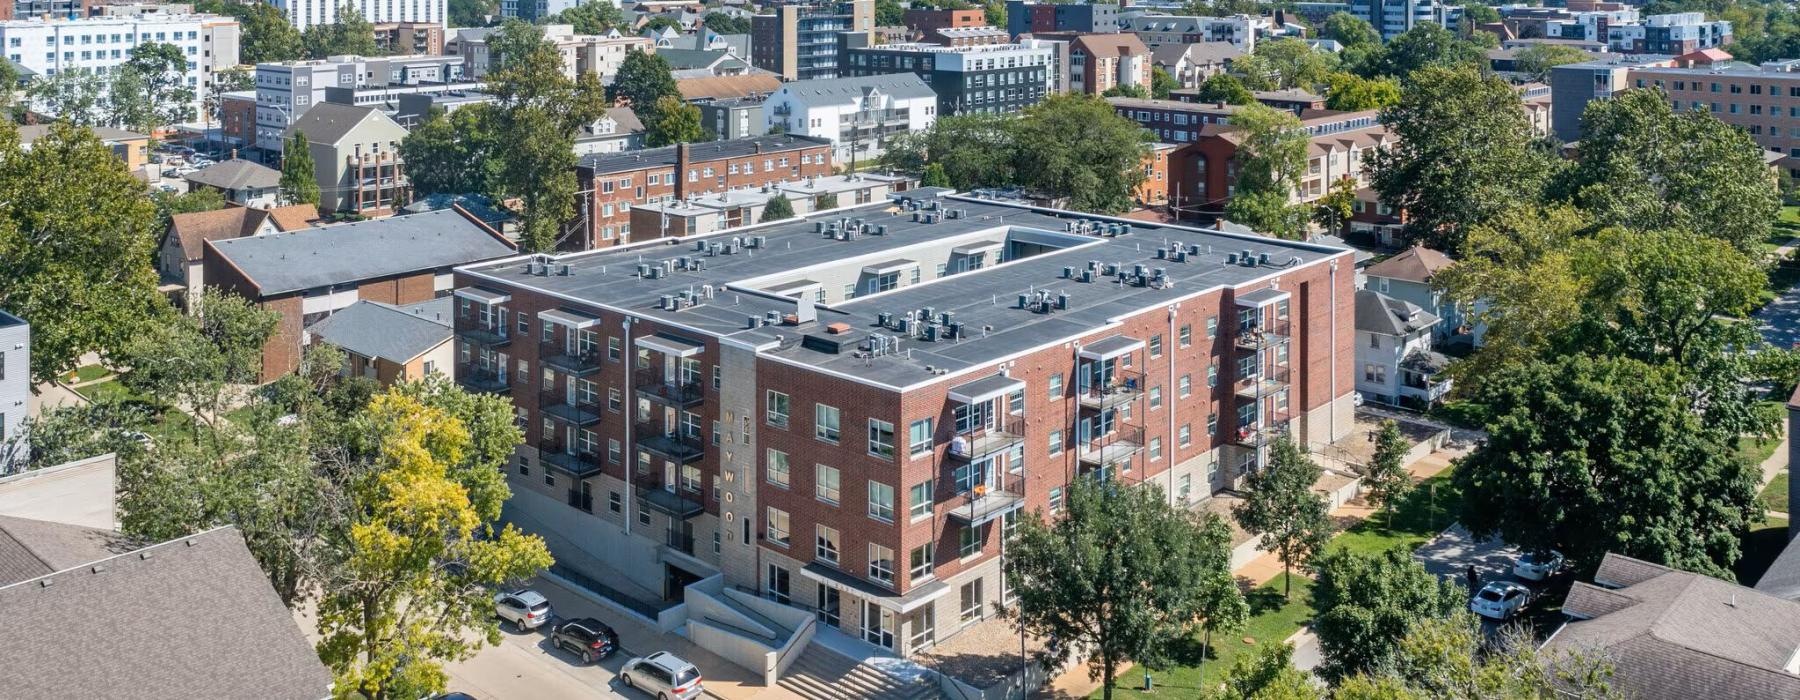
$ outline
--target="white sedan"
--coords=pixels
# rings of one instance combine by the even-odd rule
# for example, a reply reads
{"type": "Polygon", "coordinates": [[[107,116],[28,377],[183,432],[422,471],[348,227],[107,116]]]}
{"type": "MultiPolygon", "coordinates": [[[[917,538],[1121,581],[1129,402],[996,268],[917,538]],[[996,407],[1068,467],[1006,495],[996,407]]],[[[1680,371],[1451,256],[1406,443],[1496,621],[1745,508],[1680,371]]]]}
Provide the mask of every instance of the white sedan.
{"type": "Polygon", "coordinates": [[[1469,605],[1469,610],[1482,617],[1498,621],[1506,621],[1521,611],[1530,600],[1530,590],[1518,583],[1507,581],[1495,581],[1487,584],[1474,596],[1469,605]]]}
{"type": "Polygon", "coordinates": [[[1541,553],[1528,552],[1520,556],[1513,568],[1513,575],[1520,579],[1528,581],[1542,581],[1560,572],[1565,564],[1565,556],[1554,550],[1548,550],[1541,553]]]}

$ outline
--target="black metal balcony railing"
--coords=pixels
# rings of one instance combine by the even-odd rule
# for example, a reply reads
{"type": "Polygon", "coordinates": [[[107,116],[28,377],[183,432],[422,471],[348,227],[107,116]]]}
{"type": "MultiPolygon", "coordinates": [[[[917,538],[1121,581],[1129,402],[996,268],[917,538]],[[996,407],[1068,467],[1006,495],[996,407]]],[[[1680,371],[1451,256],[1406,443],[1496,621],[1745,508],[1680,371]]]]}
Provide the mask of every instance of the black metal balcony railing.
{"type": "Polygon", "coordinates": [[[456,380],[462,385],[472,391],[480,393],[500,393],[509,392],[511,388],[508,374],[502,371],[471,364],[457,364],[455,374],[456,380]]]}
{"type": "Polygon", "coordinates": [[[541,392],[540,397],[540,410],[547,417],[585,427],[600,422],[602,414],[602,408],[597,397],[584,399],[579,397],[571,402],[555,392],[541,392]]]}
{"type": "Polygon", "coordinates": [[[1115,370],[1110,382],[1098,383],[1091,383],[1078,392],[1079,399],[1083,408],[1100,409],[1110,408],[1134,401],[1145,392],[1144,374],[1133,370],[1115,370]]]}
{"type": "Polygon", "coordinates": [[[688,381],[678,377],[673,380],[667,379],[662,370],[655,368],[644,368],[636,371],[633,382],[633,388],[640,394],[652,399],[676,406],[688,407],[700,403],[704,397],[704,387],[699,381],[688,381]]]}
{"type": "Polygon", "coordinates": [[[1092,438],[1078,446],[1078,460],[1085,465],[1102,468],[1129,463],[1144,447],[1144,427],[1136,425],[1120,425],[1110,432],[1092,438]]]}
{"type": "Polygon", "coordinates": [[[572,351],[561,343],[539,343],[539,356],[542,363],[566,374],[581,376],[589,375],[599,370],[599,353],[593,349],[572,351]]]}
{"type": "Polygon", "coordinates": [[[548,467],[553,468],[579,478],[598,474],[601,469],[601,456],[595,451],[583,451],[578,448],[572,448],[553,440],[543,440],[538,443],[539,461],[548,467]]]}
{"type": "Polygon", "coordinates": [[[1288,368],[1284,366],[1266,367],[1261,367],[1257,374],[1240,379],[1234,383],[1234,394],[1242,398],[1255,398],[1274,394],[1287,386],[1289,374],[1288,368]]]}
{"type": "Polygon", "coordinates": [[[1024,505],[1025,481],[1023,473],[1004,472],[991,479],[990,483],[978,484],[973,488],[939,503],[948,508],[945,514],[971,526],[980,525],[999,518],[1009,512],[1021,509],[1024,505]]]}
{"type": "Polygon", "coordinates": [[[953,437],[946,454],[949,460],[957,462],[968,462],[1007,450],[1024,440],[1025,422],[1022,417],[1009,416],[1003,419],[997,420],[994,426],[979,426],[973,429],[959,432],[953,437]]]}
{"type": "Polygon", "coordinates": [[[1243,351],[1256,351],[1289,342],[1289,324],[1284,320],[1261,327],[1254,327],[1240,331],[1237,335],[1234,342],[1236,348],[1243,351]]]}
{"type": "Polygon", "coordinates": [[[658,487],[648,487],[638,486],[634,488],[639,502],[639,506],[667,514],[672,517],[683,519],[691,518],[704,512],[704,506],[698,499],[673,491],[658,487]]]}
{"type": "Polygon", "coordinates": [[[1279,436],[1288,433],[1288,426],[1291,416],[1287,411],[1270,412],[1260,416],[1260,421],[1240,426],[1228,436],[1229,443],[1245,447],[1256,448],[1271,444],[1279,436]]]}
{"type": "Polygon", "coordinates": [[[704,454],[705,442],[698,436],[682,435],[678,429],[671,430],[658,423],[638,422],[634,427],[635,440],[641,449],[677,462],[684,463],[699,459],[704,454]]]}
{"type": "Polygon", "coordinates": [[[456,329],[457,336],[478,344],[489,346],[503,346],[511,343],[512,336],[507,327],[498,325],[482,324],[478,322],[472,325],[460,326],[456,329]]]}

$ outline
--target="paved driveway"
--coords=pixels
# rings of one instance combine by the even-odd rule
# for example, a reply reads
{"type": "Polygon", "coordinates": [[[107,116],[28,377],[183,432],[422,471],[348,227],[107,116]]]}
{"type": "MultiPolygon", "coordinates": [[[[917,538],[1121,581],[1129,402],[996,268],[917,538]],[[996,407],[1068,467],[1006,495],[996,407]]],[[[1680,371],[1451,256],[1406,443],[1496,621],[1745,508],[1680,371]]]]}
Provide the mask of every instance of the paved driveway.
{"type": "Polygon", "coordinates": [[[640,691],[625,688],[616,681],[619,668],[639,650],[626,647],[596,665],[582,664],[576,656],[550,645],[549,632],[553,625],[566,617],[593,617],[616,626],[614,615],[554,584],[537,580],[531,586],[550,600],[556,619],[535,631],[520,633],[510,625],[502,625],[503,642],[499,646],[485,648],[472,659],[447,666],[450,690],[466,692],[481,700],[534,700],[545,698],[580,700],[626,698],[641,700],[648,697],[640,691]]]}
{"type": "Polygon", "coordinates": [[[1767,342],[1776,347],[1785,348],[1800,347],[1800,285],[1794,285],[1753,316],[1759,330],[1767,342]]]}

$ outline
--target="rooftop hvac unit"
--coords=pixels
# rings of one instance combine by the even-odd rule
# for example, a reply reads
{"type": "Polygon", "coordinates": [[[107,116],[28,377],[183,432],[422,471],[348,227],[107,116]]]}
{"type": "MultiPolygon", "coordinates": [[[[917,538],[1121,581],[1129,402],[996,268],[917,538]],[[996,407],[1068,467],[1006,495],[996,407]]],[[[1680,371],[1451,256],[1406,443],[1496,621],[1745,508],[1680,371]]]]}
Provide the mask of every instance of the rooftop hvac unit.
{"type": "Polygon", "coordinates": [[[1267,252],[1259,253],[1258,259],[1258,263],[1262,265],[1266,265],[1270,264],[1270,257],[1267,252]]]}
{"type": "Polygon", "coordinates": [[[681,256],[676,259],[676,267],[680,270],[685,270],[689,269],[689,259],[685,256],[681,256]]]}
{"type": "Polygon", "coordinates": [[[746,328],[752,329],[760,327],[762,323],[762,318],[756,315],[748,315],[746,321],[746,328]]]}
{"type": "Polygon", "coordinates": [[[1062,269],[1062,278],[1073,278],[1075,274],[1075,268],[1072,266],[1064,266],[1062,269]]]}
{"type": "Polygon", "coordinates": [[[911,220],[915,223],[920,223],[923,219],[923,215],[916,210],[912,212],[911,220]]]}
{"type": "Polygon", "coordinates": [[[940,326],[933,324],[928,324],[924,326],[923,333],[924,340],[934,342],[939,339],[940,326]]]}
{"type": "Polygon", "coordinates": [[[759,235],[753,237],[752,240],[755,248],[761,249],[762,248],[766,248],[767,244],[767,236],[759,235]]]}
{"type": "Polygon", "coordinates": [[[698,258],[691,261],[690,266],[690,270],[697,271],[704,269],[705,265],[704,260],[698,258]]]}
{"type": "Polygon", "coordinates": [[[659,308],[666,310],[675,310],[677,303],[675,297],[671,295],[661,295],[659,298],[659,308]]]}
{"type": "Polygon", "coordinates": [[[558,272],[558,276],[570,276],[572,273],[572,267],[568,264],[564,263],[559,265],[558,272]]]}
{"type": "Polygon", "coordinates": [[[946,311],[938,314],[938,323],[942,325],[947,325],[951,324],[954,317],[954,312],[946,311]]]}
{"type": "Polygon", "coordinates": [[[780,313],[777,311],[771,310],[764,313],[764,322],[768,325],[777,325],[780,321],[780,313]]]}
{"type": "Polygon", "coordinates": [[[708,246],[707,242],[703,240],[695,241],[695,251],[705,251],[708,246]]]}
{"type": "Polygon", "coordinates": [[[881,235],[885,236],[887,233],[887,224],[881,224],[876,226],[875,231],[876,235],[881,235]]]}
{"type": "Polygon", "coordinates": [[[815,233],[822,233],[825,229],[825,223],[822,221],[815,221],[815,233]]]}
{"type": "Polygon", "coordinates": [[[1178,249],[1174,253],[1174,260],[1177,262],[1186,262],[1188,255],[1187,251],[1178,249]]]}
{"type": "Polygon", "coordinates": [[[963,322],[954,322],[948,326],[949,336],[954,339],[963,337],[965,325],[963,322]]]}
{"type": "Polygon", "coordinates": [[[1128,235],[1132,233],[1132,224],[1128,223],[1119,223],[1120,231],[1120,235],[1128,235]]]}
{"type": "Polygon", "coordinates": [[[1066,293],[1059,293],[1056,298],[1055,306],[1059,310],[1065,310],[1069,308],[1071,299],[1070,295],[1066,293]]]}
{"type": "Polygon", "coordinates": [[[1167,259],[1169,252],[1167,248],[1158,248],[1155,255],[1156,259],[1167,259]]]}
{"type": "Polygon", "coordinates": [[[1143,276],[1146,272],[1146,267],[1142,264],[1134,264],[1132,272],[1134,276],[1143,276]]]}
{"type": "Polygon", "coordinates": [[[1226,264],[1231,265],[1236,265],[1238,262],[1238,254],[1234,253],[1231,253],[1226,255],[1226,264]]]}
{"type": "Polygon", "coordinates": [[[637,266],[637,272],[638,276],[647,278],[651,276],[651,265],[644,263],[639,263],[637,266]]]}
{"type": "Polygon", "coordinates": [[[885,328],[891,326],[893,319],[893,314],[888,312],[883,312],[877,314],[877,325],[885,328]]]}
{"type": "Polygon", "coordinates": [[[1091,283],[1093,280],[1093,270],[1083,269],[1080,274],[1079,280],[1084,283],[1091,283]]]}

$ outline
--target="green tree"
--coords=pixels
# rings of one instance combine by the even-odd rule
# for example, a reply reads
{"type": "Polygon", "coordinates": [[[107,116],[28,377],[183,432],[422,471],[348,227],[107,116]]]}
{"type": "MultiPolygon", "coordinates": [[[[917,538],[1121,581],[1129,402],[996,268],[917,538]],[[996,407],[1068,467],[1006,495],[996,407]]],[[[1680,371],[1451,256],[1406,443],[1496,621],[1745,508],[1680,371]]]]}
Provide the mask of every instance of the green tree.
{"type": "Polygon", "coordinates": [[[1221,73],[1208,78],[1198,90],[1197,97],[1200,102],[1236,105],[1247,105],[1255,102],[1254,94],[1237,78],[1228,74],[1221,73]]]}
{"type": "Polygon", "coordinates": [[[921,180],[921,185],[925,187],[953,187],[941,162],[933,162],[925,167],[921,180]]]}
{"type": "Polygon", "coordinates": [[[1119,84],[1109,88],[1102,93],[1102,97],[1125,97],[1142,99],[1146,99],[1150,97],[1150,93],[1142,85],[1129,85],[1119,84]]]}
{"type": "Polygon", "coordinates": [[[720,12],[715,11],[705,15],[703,22],[705,28],[721,35],[728,35],[749,34],[752,29],[750,20],[746,17],[736,17],[720,12]]]}
{"type": "Polygon", "coordinates": [[[1346,12],[1338,11],[1327,17],[1320,30],[1320,37],[1337,41],[1346,49],[1361,46],[1380,46],[1382,37],[1368,22],[1346,12]]]}
{"type": "Polygon", "coordinates": [[[153,428],[156,418],[155,412],[142,402],[111,394],[101,394],[90,403],[73,403],[42,407],[37,415],[27,417],[18,432],[0,440],[0,463],[15,465],[23,464],[26,470],[54,466],[111,453],[126,462],[139,458],[145,447],[134,437],[153,428]]]}
{"type": "Polygon", "coordinates": [[[877,0],[875,4],[875,22],[877,26],[891,27],[903,25],[906,6],[898,0],[877,0]]]}
{"type": "Polygon", "coordinates": [[[1365,78],[1346,72],[1333,72],[1326,80],[1326,107],[1332,110],[1355,111],[1386,108],[1399,103],[1401,99],[1401,88],[1399,82],[1391,78],[1365,78]]]}
{"type": "Polygon", "coordinates": [[[1226,207],[1226,217],[1261,232],[1287,239],[1298,239],[1304,236],[1308,217],[1304,205],[1294,204],[1291,200],[1306,166],[1306,154],[1310,138],[1297,117],[1289,112],[1254,103],[1241,107],[1229,120],[1240,136],[1237,160],[1238,172],[1233,193],[1226,207]]]}
{"type": "Polygon", "coordinates": [[[1319,670],[1326,677],[1335,679],[1378,669],[1393,661],[1402,640],[1422,621],[1461,615],[1468,597],[1456,583],[1434,577],[1413,556],[1409,548],[1400,545],[1384,552],[1367,555],[1343,548],[1321,556],[1314,564],[1316,579],[1311,596],[1316,612],[1312,628],[1318,637],[1324,663],[1319,670]]]}
{"type": "Polygon", "coordinates": [[[1666,93],[1651,88],[1620,91],[1611,99],[1592,102],[1583,113],[1580,155],[1557,188],[1601,222],[1641,230],[1671,229],[1702,232],[1723,239],[1745,253],[1759,253],[1780,208],[1779,191],[1763,159],[1764,152],[1743,129],[1725,123],[1705,110],[1673,113],[1666,93]]]}
{"type": "Polygon", "coordinates": [[[1289,437],[1278,437],[1270,449],[1268,464],[1247,474],[1244,500],[1233,508],[1233,515],[1244,529],[1260,536],[1260,548],[1277,554],[1282,561],[1285,574],[1284,597],[1291,596],[1292,568],[1296,565],[1309,566],[1331,537],[1333,527],[1328,514],[1328,505],[1323,496],[1312,489],[1324,471],[1300,450],[1289,437]]]}
{"type": "Polygon", "coordinates": [[[1404,459],[1410,448],[1394,420],[1383,420],[1380,429],[1374,437],[1375,449],[1362,474],[1365,497],[1373,506],[1388,512],[1391,525],[1391,506],[1405,497],[1414,487],[1411,475],[1406,469],[1404,459]]]}
{"type": "Polygon", "coordinates": [[[653,105],[661,98],[671,96],[680,97],[670,66],[665,58],[655,54],[635,50],[628,52],[611,86],[611,94],[614,99],[628,105],[653,105]]]}
{"type": "Polygon", "coordinates": [[[1337,66],[1337,57],[1332,53],[1315,49],[1304,41],[1296,38],[1280,38],[1258,42],[1251,55],[1238,58],[1231,63],[1233,72],[1240,75],[1244,85],[1251,90],[1279,90],[1296,88],[1310,91],[1321,85],[1337,66]]]}
{"type": "Polygon", "coordinates": [[[1493,642],[1484,639],[1479,624],[1466,613],[1446,617],[1427,618],[1416,622],[1400,641],[1390,663],[1370,674],[1360,673],[1340,680],[1331,697],[1335,700],[1484,700],[1490,698],[1549,699],[1571,697],[1592,700],[1609,700],[1622,697],[1609,685],[1614,667],[1603,655],[1584,651],[1569,652],[1540,649],[1538,641],[1520,627],[1504,628],[1493,642]]]}
{"type": "Polygon", "coordinates": [[[9,124],[0,124],[0,307],[32,322],[31,376],[34,382],[47,382],[75,368],[78,357],[89,351],[117,352],[168,305],[156,291],[157,277],[151,264],[162,229],[158,227],[157,213],[142,184],[113,152],[87,129],[58,123],[26,149],[19,144],[17,130],[9,124]]]}
{"type": "Polygon", "coordinates": [[[1382,122],[1396,139],[1395,146],[1377,151],[1372,160],[1371,184],[1385,202],[1407,212],[1406,237],[1460,257],[1462,241],[1470,227],[1490,221],[1514,203],[1537,201],[1547,175],[1543,157],[1531,148],[1532,134],[1516,90],[1503,80],[1468,69],[1433,67],[1414,72],[1400,102],[1382,111],[1382,122]]]}
{"type": "Polygon", "coordinates": [[[1464,12],[1463,21],[1472,24],[1489,24],[1502,22],[1502,18],[1499,12],[1492,7],[1481,3],[1465,3],[1462,7],[1464,12]]]}
{"type": "Polygon", "coordinates": [[[400,146],[401,154],[407,164],[410,181],[418,195],[445,194],[492,193],[498,185],[498,168],[502,157],[496,152],[498,137],[492,130],[497,111],[490,105],[472,105],[447,114],[435,107],[427,119],[409,133],[400,146]]]}
{"type": "Polygon", "coordinates": [[[494,150],[500,156],[490,194],[519,200],[521,212],[521,245],[526,251],[541,252],[554,249],[561,239],[565,224],[575,218],[578,186],[574,170],[577,160],[573,148],[575,135],[583,124],[591,123],[606,113],[605,90],[594,73],[583,73],[577,80],[565,76],[561,52],[543,37],[542,30],[516,20],[508,20],[490,38],[490,49],[499,57],[498,68],[487,76],[488,89],[497,99],[490,132],[496,136],[494,150]]]}
{"type": "Polygon", "coordinates": [[[965,191],[976,187],[1012,185],[1018,182],[1013,163],[1015,149],[1012,120],[1003,115],[985,114],[966,114],[941,117],[926,131],[900,133],[891,138],[880,161],[884,167],[910,172],[920,172],[929,164],[939,165],[954,189],[965,191]]]}
{"type": "Polygon", "coordinates": [[[758,223],[764,223],[789,219],[795,216],[790,200],[783,195],[778,194],[766,203],[758,223]]]}
{"type": "Polygon", "coordinates": [[[282,200],[289,204],[318,204],[322,196],[316,175],[314,161],[310,149],[310,143],[302,132],[296,130],[284,145],[280,169],[282,174],[279,185],[282,200]]]}
{"type": "Polygon", "coordinates": [[[1593,56],[1587,52],[1568,46],[1549,44],[1532,44],[1517,51],[1514,58],[1516,71],[1530,75],[1535,81],[1548,81],[1550,69],[1555,66],[1592,60],[1593,56]]]}
{"type": "Polygon", "coordinates": [[[646,128],[646,146],[654,147],[708,140],[709,136],[701,123],[701,114],[697,107],[673,96],[665,96],[641,111],[646,128]]]}
{"type": "Polygon", "coordinates": [[[1378,73],[1406,80],[1416,71],[1427,67],[1480,69],[1487,61],[1482,48],[1459,37],[1435,22],[1424,22],[1389,41],[1380,62],[1378,73]]]}
{"type": "Polygon", "coordinates": [[[660,31],[666,29],[672,29],[681,32],[681,25],[674,18],[664,15],[659,15],[653,17],[646,22],[643,27],[643,31],[647,32],[656,31],[660,31]]]}
{"type": "Polygon", "coordinates": [[[181,49],[173,44],[153,42],[139,45],[131,49],[128,60],[115,71],[111,79],[108,101],[112,109],[112,123],[147,134],[162,131],[167,125],[192,118],[195,93],[186,83],[188,61],[181,49]]]}
{"type": "Polygon", "coordinates": [[[1324,196],[1315,203],[1312,215],[1312,220],[1332,235],[1340,235],[1346,231],[1350,221],[1355,212],[1357,182],[1353,177],[1343,176],[1332,182],[1324,196]]]}
{"type": "Polygon", "coordinates": [[[336,23],[314,25],[302,34],[302,43],[309,58],[318,59],[342,55],[375,56],[380,54],[375,43],[373,26],[354,5],[346,4],[338,8],[336,23]]]}
{"type": "Polygon", "coordinates": [[[1011,121],[1014,169],[1023,185],[1055,199],[1066,199],[1070,209],[1107,214],[1122,212],[1133,206],[1133,195],[1145,177],[1143,164],[1148,154],[1149,132],[1128,119],[1118,115],[1104,99],[1079,95],[1055,95],[1024,110],[1023,118],[1011,121]]]}
{"type": "MultiPolygon", "coordinates": [[[[602,35],[627,23],[621,9],[610,2],[584,2],[563,11],[554,18],[555,23],[569,24],[577,34],[602,35]]],[[[716,15],[708,15],[709,27],[711,18],[716,15]]]]}
{"type": "MultiPolygon", "coordinates": [[[[233,2],[229,0],[202,0],[194,4],[197,12],[224,15],[237,19],[240,25],[239,59],[242,63],[252,65],[259,63],[297,60],[305,56],[305,45],[300,31],[295,29],[282,10],[269,3],[255,2],[233,2]]],[[[454,22],[453,26],[473,26],[454,22]]]]}
{"type": "Polygon", "coordinates": [[[134,337],[118,356],[119,363],[132,368],[120,381],[139,395],[155,397],[176,409],[191,412],[200,423],[216,429],[225,411],[240,399],[239,387],[256,382],[262,367],[262,352],[280,319],[280,313],[257,306],[234,294],[209,288],[203,291],[194,316],[166,315],[166,319],[134,337]]]}
{"type": "Polygon", "coordinates": [[[1236,618],[1244,604],[1229,571],[1230,529],[1216,516],[1173,506],[1161,490],[1152,485],[1129,485],[1082,478],[1069,485],[1064,516],[1048,523],[1037,512],[1022,519],[1012,543],[1005,572],[1009,589],[1017,595],[1018,605],[1011,613],[1026,631],[1049,640],[1043,663],[1056,664],[1078,650],[1089,655],[1089,675],[1102,679],[1102,696],[1112,697],[1116,664],[1129,659],[1154,669],[1169,660],[1173,645],[1191,638],[1200,630],[1199,621],[1210,614],[1236,618]]]}
{"type": "Polygon", "coordinates": [[[1740,553],[1739,535],[1763,518],[1756,491],[1759,473],[1733,449],[1739,434],[1694,410],[1688,382],[1672,364],[1650,365],[1636,359],[1572,355],[1496,369],[1482,378],[1470,396],[1486,413],[1489,438],[1461,462],[1451,478],[1465,496],[1460,521],[1477,535],[1494,535],[1530,551],[1557,549],[1581,569],[1592,567],[1609,551],[1687,569],[1726,576],[1740,553]]]}
{"type": "Polygon", "coordinates": [[[1239,657],[1225,675],[1222,692],[1215,696],[1223,700],[1315,700],[1320,696],[1308,673],[1297,668],[1292,663],[1293,647],[1285,642],[1262,642],[1251,653],[1239,657]]]}
{"type": "Polygon", "coordinates": [[[82,69],[69,69],[35,79],[25,89],[26,103],[33,109],[78,126],[88,127],[98,126],[107,115],[102,106],[110,85],[98,74],[82,69]]]}
{"type": "Polygon", "coordinates": [[[484,27],[491,25],[491,20],[499,15],[498,0],[449,0],[447,11],[450,27],[484,27]]]}
{"type": "Polygon", "coordinates": [[[158,190],[151,192],[150,197],[156,208],[160,228],[166,230],[173,215],[178,214],[222,210],[226,205],[223,195],[220,190],[212,188],[201,188],[185,193],[174,193],[158,190]]]}
{"type": "Polygon", "coordinates": [[[1160,67],[1153,67],[1150,96],[1155,99],[1168,99],[1172,90],[1181,87],[1173,76],[1160,67]]]}

